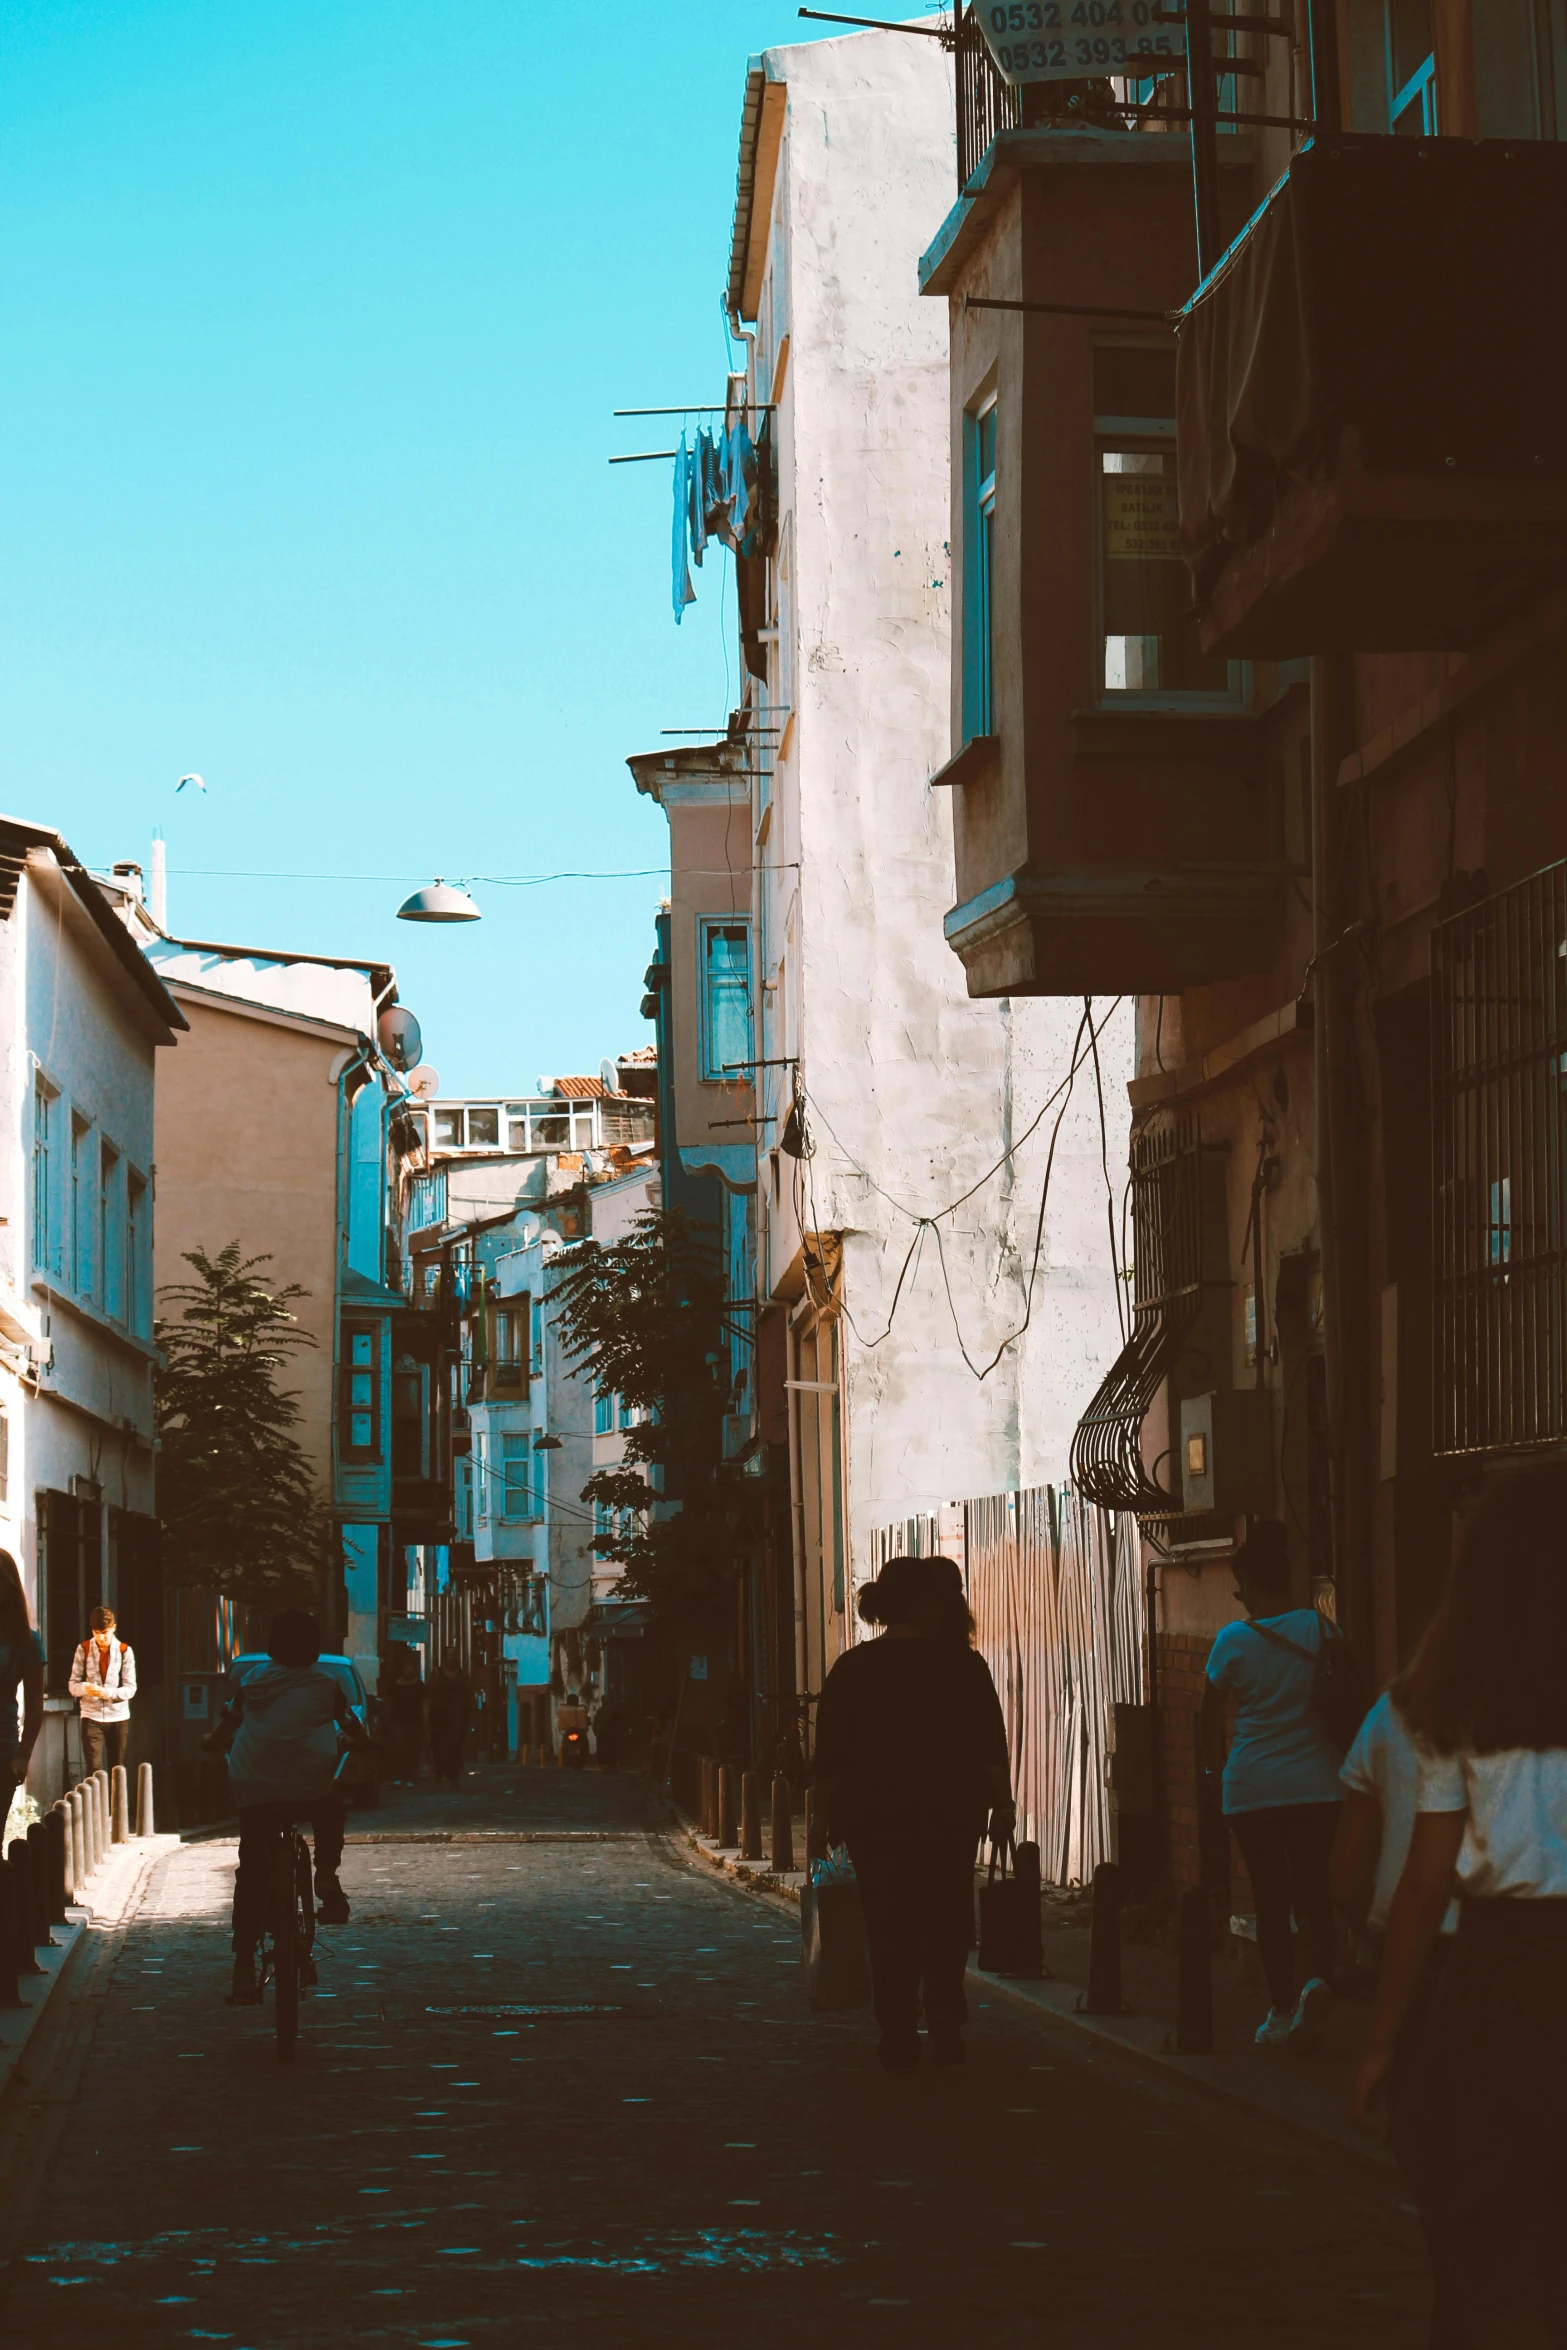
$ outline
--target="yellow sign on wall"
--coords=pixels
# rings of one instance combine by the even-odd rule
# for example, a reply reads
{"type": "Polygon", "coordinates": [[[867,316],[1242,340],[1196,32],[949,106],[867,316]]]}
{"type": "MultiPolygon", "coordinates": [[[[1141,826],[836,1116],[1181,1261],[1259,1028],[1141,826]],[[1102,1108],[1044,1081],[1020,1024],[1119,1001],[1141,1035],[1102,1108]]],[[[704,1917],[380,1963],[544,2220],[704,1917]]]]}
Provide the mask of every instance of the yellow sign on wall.
{"type": "Polygon", "coordinates": [[[1178,488],[1174,475],[1114,474],[1104,477],[1105,551],[1107,558],[1154,563],[1181,559],[1178,488]]]}

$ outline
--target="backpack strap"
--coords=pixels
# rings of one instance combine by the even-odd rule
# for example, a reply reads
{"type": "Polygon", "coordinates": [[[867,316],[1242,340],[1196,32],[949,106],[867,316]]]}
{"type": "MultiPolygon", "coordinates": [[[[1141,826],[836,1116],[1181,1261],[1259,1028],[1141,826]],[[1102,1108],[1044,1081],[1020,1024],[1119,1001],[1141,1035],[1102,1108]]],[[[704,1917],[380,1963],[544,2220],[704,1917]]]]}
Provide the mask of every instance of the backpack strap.
{"type": "Polygon", "coordinates": [[[1315,1649],[1307,1648],[1270,1626],[1251,1619],[1250,1628],[1261,1636],[1315,1664],[1320,1656],[1329,1634],[1324,1628],[1322,1644],[1315,1649]]]}

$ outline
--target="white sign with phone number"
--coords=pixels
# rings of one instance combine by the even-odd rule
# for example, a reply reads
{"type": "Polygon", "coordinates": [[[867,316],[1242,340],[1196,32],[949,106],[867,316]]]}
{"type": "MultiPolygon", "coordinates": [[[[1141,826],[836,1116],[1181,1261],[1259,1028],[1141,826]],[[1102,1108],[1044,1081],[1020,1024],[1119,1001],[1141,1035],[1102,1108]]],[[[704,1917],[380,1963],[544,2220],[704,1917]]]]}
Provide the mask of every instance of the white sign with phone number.
{"type": "Polygon", "coordinates": [[[1167,69],[1182,60],[1185,52],[1175,33],[1156,23],[1156,0],[980,0],[974,12],[999,71],[1013,84],[1086,79],[1111,75],[1136,77],[1167,69]]]}

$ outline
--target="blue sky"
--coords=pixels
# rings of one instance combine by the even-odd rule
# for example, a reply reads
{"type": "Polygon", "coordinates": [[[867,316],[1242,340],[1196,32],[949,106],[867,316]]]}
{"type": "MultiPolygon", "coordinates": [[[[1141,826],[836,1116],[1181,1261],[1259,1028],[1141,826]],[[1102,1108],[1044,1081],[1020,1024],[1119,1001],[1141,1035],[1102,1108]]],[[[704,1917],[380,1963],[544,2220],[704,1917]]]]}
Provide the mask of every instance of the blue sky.
{"type": "Polygon", "coordinates": [[[670,728],[720,724],[735,686],[715,568],[678,631],[669,600],[669,467],[609,467],[610,451],[671,446],[668,423],[612,421],[614,407],[721,398],[727,348],[720,316],[746,58],[764,45],[816,32],[772,0],[690,0],[674,10],[601,0],[8,0],[0,36],[0,807],[56,824],[89,862],[143,858],[156,825],[168,836],[171,928],[184,935],[391,959],[448,1091],[514,1087],[650,1040],[638,1010],[658,878],[520,888],[474,881],[482,924],[422,930],[393,919],[407,887],[434,874],[511,876],[667,863],[665,820],[638,799],[622,761],[670,728]],[[210,791],[173,793],[191,768],[210,791]]]}

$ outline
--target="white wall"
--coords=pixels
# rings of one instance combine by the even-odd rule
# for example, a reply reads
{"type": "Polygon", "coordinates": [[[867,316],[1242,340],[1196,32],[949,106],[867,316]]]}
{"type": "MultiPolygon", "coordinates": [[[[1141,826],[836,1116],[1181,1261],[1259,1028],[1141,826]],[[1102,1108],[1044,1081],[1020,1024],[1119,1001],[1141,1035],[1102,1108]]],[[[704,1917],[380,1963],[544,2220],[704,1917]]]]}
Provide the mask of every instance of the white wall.
{"type": "MultiPolygon", "coordinates": [[[[963,1363],[931,1232],[903,1292],[891,1336],[877,1346],[916,1223],[985,1177],[1067,1071],[1082,1006],[1067,1002],[972,1003],[940,925],[954,894],[949,805],[927,780],[950,756],[949,402],[946,306],[918,298],[916,258],[950,208],[954,184],[952,62],[933,41],[871,32],[768,53],[767,71],[788,83],[787,127],[775,198],[752,396],[778,399],[781,547],[789,556],[771,690],[785,733],[773,782],[771,828],[757,848],[761,1059],[800,1054],[817,1153],[797,1177],[786,1159],[779,1203],[763,1158],[764,1285],[783,1282],[800,1240],[790,1183],[802,1188],[805,1225],[845,1234],[846,1503],[852,1576],[867,1573],[870,1530],[944,1501],[1064,1476],[1071,1428],[1120,1344],[1092,1068],[1082,1071],[1057,1150],[1030,1333],[982,1384],[963,1363]]],[[[1049,1136],[1049,1124],[942,1229],[953,1299],[970,1355],[982,1366],[1019,1321],[1049,1136]]],[[[1125,1166],[1133,1013],[1127,1004],[1111,1020],[1100,1045],[1111,1179],[1125,1166]]],[[[775,1139],[788,1106],[787,1072],[766,1072],[766,1100],[775,1139]]]]}

